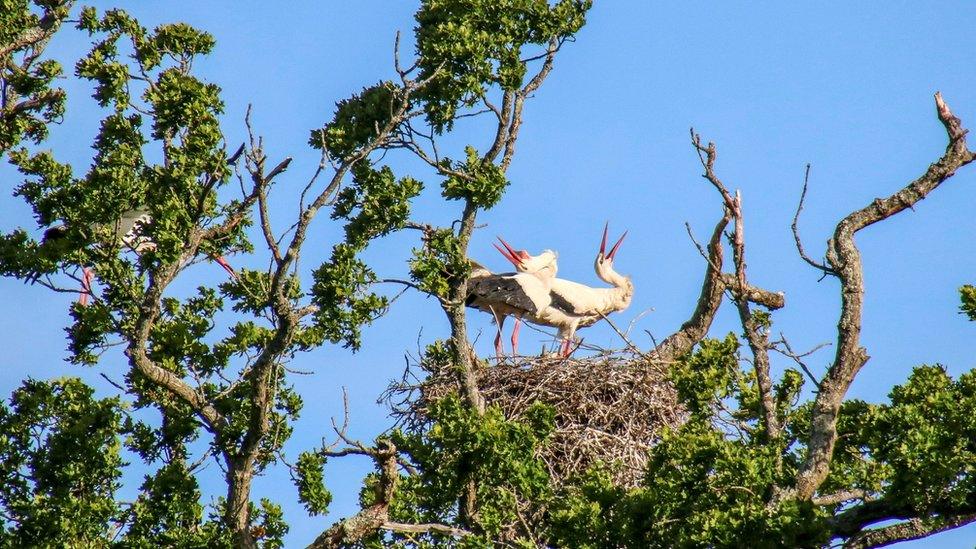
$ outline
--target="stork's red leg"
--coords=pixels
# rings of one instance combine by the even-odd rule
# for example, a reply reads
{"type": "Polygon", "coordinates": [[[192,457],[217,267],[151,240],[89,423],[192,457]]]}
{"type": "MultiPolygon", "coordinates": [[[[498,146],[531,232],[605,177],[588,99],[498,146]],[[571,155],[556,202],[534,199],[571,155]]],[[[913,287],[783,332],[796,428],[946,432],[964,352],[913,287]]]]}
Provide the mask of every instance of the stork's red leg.
{"type": "Polygon", "coordinates": [[[214,261],[216,262],[227,271],[231,278],[235,280],[238,278],[236,271],[232,268],[223,256],[216,255],[218,256],[213,256],[214,261]]]}
{"type": "Polygon", "coordinates": [[[567,338],[563,340],[560,350],[560,356],[564,357],[568,357],[571,353],[570,354],[571,339],[567,338]]]}
{"type": "Polygon", "coordinates": [[[496,356],[499,361],[503,358],[504,354],[502,343],[502,329],[506,316],[499,316],[496,321],[497,330],[496,337],[494,341],[496,353],[496,356]]]}
{"type": "Polygon", "coordinates": [[[82,267],[83,272],[82,283],[82,289],[79,293],[78,303],[83,306],[87,306],[89,301],[89,297],[92,293],[91,282],[93,278],[93,274],[92,270],[86,267],[82,267]]]}
{"type": "Polygon", "coordinates": [[[512,346],[513,350],[513,356],[518,356],[518,350],[519,332],[522,322],[520,318],[516,317],[511,339],[512,346]]]}

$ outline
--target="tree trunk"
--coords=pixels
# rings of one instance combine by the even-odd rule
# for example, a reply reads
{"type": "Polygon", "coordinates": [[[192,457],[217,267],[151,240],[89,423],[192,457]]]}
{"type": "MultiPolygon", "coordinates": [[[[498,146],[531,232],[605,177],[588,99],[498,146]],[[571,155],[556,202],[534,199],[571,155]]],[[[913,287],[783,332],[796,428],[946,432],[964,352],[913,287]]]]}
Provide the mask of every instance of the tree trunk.
{"type": "Polygon", "coordinates": [[[227,475],[228,483],[228,493],[224,521],[231,532],[234,547],[241,549],[257,549],[257,544],[251,533],[250,498],[250,491],[253,478],[252,460],[248,459],[228,460],[230,464],[227,475]]]}

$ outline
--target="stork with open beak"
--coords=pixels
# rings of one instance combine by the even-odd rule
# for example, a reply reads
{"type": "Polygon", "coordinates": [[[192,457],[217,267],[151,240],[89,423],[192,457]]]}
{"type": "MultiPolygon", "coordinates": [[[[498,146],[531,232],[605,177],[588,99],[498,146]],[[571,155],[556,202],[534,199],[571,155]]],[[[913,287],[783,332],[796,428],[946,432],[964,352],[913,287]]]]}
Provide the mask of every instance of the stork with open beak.
{"type": "MultiPolygon", "coordinates": [[[[593,325],[610,313],[625,310],[630,304],[633,294],[633,284],[630,278],[616,272],[613,267],[614,257],[627,234],[625,231],[607,253],[608,223],[605,227],[599,251],[594,262],[594,268],[598,277],[603,281],[613,286],[609,288],[595,288],[568,280],[557,278],[553,279],[550,285],[550,305],[539,313],[522,316],[526,320],[537,324],[558,328],[558,336],[561,341],[560,356],[568,356],[571,352],[571,345],[577,329],[593,325]]],[[[498,249],[520,272],[524,272],[534,264],[530,261],[526,261],[525,252],[516,250],[503,241],[505,249],[498,249]]]]}
{"type": "MultiPolygon", "coordinates": [[[[144,230],[151,224],[152,220],[148,210],[138,208],[123,213],[115,223],[111,231],[113,240],[119,239],[124,247],[138,254],[156,249],[156,243],[149,239],[144,230]]],[[[78,301],[82,306],[86,306],[92,293],[91,283],[94,276],[93,269],[83,265],[82,287],[78,301]]],[[[42,245],[50,244],[65,236],[67,232],[67,226],[62,224],[49,228],[44,234],[42,245]]],[[[237,278],[236,272],[223,257],[218,255],[211,258],[226,270],[232,278],[237,278]]]]}
{"type": "Polygon", "coordinates": [[[465,305],[493,314],[497,327],[497,333],[494,342],[496,353],[499,358],[504,354],[501,338],[503,326],[506,318],[513,315],[516,319],[516,325],[511,338],[513,354],[517,354],[520,319],[527,315],[537,315],[549,307],[551,300],[551,284],[557,272],[557,254],[549,249],[536,256],[530,256],[527,252],[514,258],[522,272],[495,274],[472,260],[473,269],[468,282],[468,293],[465,305]]]}

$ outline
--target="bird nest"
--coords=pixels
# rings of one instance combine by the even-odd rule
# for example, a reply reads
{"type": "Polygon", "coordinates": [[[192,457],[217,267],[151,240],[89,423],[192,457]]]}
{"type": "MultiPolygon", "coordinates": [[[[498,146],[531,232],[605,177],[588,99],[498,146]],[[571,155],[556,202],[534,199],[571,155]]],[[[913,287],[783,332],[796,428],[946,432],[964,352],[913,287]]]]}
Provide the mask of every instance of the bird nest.
{"type": "MultiPolygon", "coordinates": [[[[595,357],[566,359],[551,357],[520,358],[517,362],[507,361],[479,369],[478,384],[487,405],[498,405],[509,420],[521,419],[533,403],[541,402],[555,409],[555,429],[547,444],[539,448],[539,454],[553,479],[558,483],[597,464],[608,465],[617,483],[629,487],[638,485],[645,470],[649,451],[658,440],[662,427],[676,428],[686,420],[687,414],[679,403],[674,387],[667,379],[666,366],[631,354],[605,353],[595,357]]],[[[412,384],[404,382],[391,387],[388,395],[389,401],[398,400],[393,413],[407,429],[422,428],[427,422],[425,413],[430,403],[458,391],[457,377],[448,367],[431,368],[429,364],[421,364],[431,373],[427,378],[412,384]]]]}

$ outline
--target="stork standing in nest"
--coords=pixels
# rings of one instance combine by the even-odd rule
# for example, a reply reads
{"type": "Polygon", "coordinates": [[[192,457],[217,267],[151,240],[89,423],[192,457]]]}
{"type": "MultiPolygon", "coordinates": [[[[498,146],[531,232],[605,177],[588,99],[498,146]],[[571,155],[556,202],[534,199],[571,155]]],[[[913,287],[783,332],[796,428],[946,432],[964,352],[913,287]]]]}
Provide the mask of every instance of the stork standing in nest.
{"type": "MultiPolygon", "coordinates": [[[[140,255],[144,252],[154,250],[156,245],[145,233],[145,229],[151,224],[152,220],[149,211],[139,208],[124,212],[115,223],[111,230],[111,240],[120,240],[124,247],[140,255]]],[[[91,282],[94,276],[93,269],[83,265],[82,289],[79,293],[79,304],[84,306],[88,304],[89,297],[92,293],[91,282]]],[[[67,225],[62,224],[49,228],[44,234],[42,245],[55,245],[58,240],[67,236],[68,229],[67,225]]],[[[222,256],[215,256],[211,258],[227,271],[233,279],[237,277],[236,272],[222,256]]],[[[92,229],[99,229],[100,225],[94,225],[92,229]]]]}
{"type": "Polygon", "coordinates": [[[512,260],[521,272],[495,274],[472,260],[472,271],[468,283],[468,294],[465,305],[493,314],[497,327],[497,333],[494,342],[496,353],[499,358],[503,357],[502,331],[505,320],[508,316],[515,316],[516,324],[511,337],[513,355],[517,355],[520,320],[523,316],[540,314],[551,305],[551,284],[557,273],[557,254],[549,249],[536,256],[529,256],[526,251],[523,256],[515,256],[512,260]]]}
{"type": "MultiPolygon", "coordinates": [[[[630,277],[619,274],[613,268],[614,257],[627,234],[626,231],[607,253],[608,224],[604,230],[600,248],[594,262],[594,268],[598,277],[603,281],[613,286],[609,288],[595,288],[568,280],[556,278],[550,283],[550,305],[540,312],[524,315],[515,319],[517,323],[523,318],[536,324],[558,328],[558,338],[562,341],[559,354],[567,357],[571,352],[571,345],[577,329],[593,325],[611,313],[625,310],[629,306],[632,299],[634,288],[630,277]]],[[[527,272],[534,264],[531,257],[523,250],[516,250],[503,241],[505,249],[497,248],[514,265],[519,272],[527,272]]]]}

